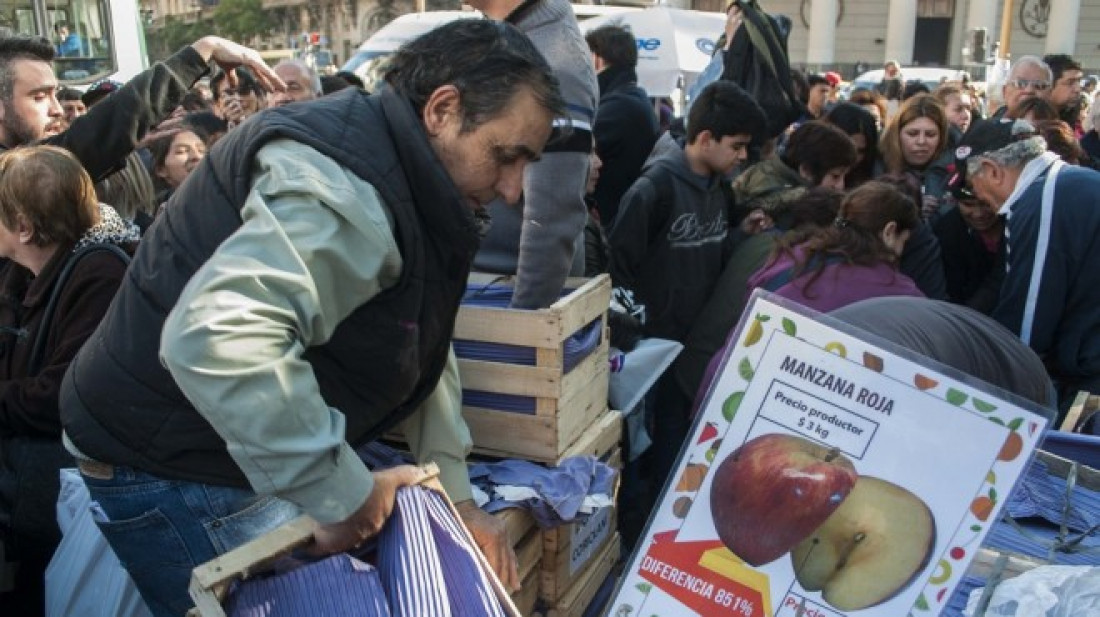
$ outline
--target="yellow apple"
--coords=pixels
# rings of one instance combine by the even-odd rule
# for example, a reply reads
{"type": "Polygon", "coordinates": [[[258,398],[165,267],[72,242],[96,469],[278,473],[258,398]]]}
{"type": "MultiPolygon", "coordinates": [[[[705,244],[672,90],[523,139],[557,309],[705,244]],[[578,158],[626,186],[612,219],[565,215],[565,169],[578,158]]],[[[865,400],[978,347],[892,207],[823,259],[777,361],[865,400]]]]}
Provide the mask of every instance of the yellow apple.
{"type": "Polygon", "coordinates": [[[791,554],[793,567],[799,584],[808,591],[821,591],[824,601],[840,611],[854,611],[881,604],[904,590],[927,565],[934,549],[936,537],[935,521],[930,510],[923,500],[906,489],[885,480],[868,476],[860,476],[845,500],[813,534],[796,545],[791,554]]]}

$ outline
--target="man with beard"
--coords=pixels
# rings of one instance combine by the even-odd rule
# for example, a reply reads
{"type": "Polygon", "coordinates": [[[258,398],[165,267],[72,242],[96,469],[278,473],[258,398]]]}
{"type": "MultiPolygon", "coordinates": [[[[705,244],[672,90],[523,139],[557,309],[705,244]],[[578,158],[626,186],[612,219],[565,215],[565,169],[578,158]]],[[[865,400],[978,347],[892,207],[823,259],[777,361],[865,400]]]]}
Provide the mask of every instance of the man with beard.
{"type": "Polygon", "coordinates": [[[254,51],[225,39],[211,36],[204,37],[135,77],[107,100],[96,106],[65,130],[62,106],[55,96],[59,86],[51,64],[57,51],[46,39],[0,33],[0,149],[9,149],[34,142],[59,146],[73,153],[96,182],[120,168],[125,158],[148,130],[174,110],[196,81],[209,71],[211,60],[227,69],[247,65],[267,88],[280,90],[284,87],[281,81],[254,51]]]}

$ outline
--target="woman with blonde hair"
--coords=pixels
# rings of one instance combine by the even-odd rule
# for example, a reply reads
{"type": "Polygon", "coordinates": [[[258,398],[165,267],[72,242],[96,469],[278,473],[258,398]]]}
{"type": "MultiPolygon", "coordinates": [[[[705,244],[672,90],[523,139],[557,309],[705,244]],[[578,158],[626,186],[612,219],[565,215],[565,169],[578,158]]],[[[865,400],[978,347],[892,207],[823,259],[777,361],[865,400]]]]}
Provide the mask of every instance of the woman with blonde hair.
{"type": "Polygon", "coordinates": [[[954,162],[953,153],[948,151],[948,122],[944,108],[931,93],[912,97],[904,102],[896,115],[889,121],[880,141],[879,148],[885,172],[893,174],[907,174],[916,178],[922,190],[921,214],[926,220],[936,217],[939,213],[949,176],[948,166],[954,162]]]}
{"type": "Polygon", "coordinates": [[[912,280],[898,271],[899,260],[909,236],[919,223],[913,201],[893,185],[872,180],[845,196],[833,225],[780,238],[769,262],[748,280],[748,290],[762,288],[821,312],[827,312],[863,299],[892,295],[925,297],[912,280]]]}
{"type": "Polygon", "coordinates": [[[62,445],[59,394],[61,382],[71,360],[102,319],[126,271],[130,252],[140,237],[136,226],[123,221],[112,208],[98,203],[91,179],[80,164],[68,151],[50,146],[27,146],[0,153],[0,256],[5,260],[0,268],[0,536],[8,561],[19,561],[15,591],[0,595],[0,605],[18,615],[44,614],[44,572],[61,536],[54,516],[59,487],[59,469],[74,463],[62,445]]]}

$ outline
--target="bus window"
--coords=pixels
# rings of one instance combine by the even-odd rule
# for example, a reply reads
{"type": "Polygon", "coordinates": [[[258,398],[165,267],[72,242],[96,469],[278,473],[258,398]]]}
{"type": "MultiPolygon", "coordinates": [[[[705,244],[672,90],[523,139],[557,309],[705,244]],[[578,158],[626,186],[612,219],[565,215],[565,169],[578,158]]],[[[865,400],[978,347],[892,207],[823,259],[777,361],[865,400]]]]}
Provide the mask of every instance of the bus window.
{"type": "Polygon", "coordinates": [[[109,77],[124,82],[145,68],[143,35],[136,19],[136,3],[131,0],[52,0],[49,5],[32,0],[0,0],[0,26],[6,26],[21,34],[41,36],[50,41],[55,50],[54,70],[61,82],[72,85],[86,85],[98,79],[109,77]]]}
{"type": "Polygon", "coordinates": [[[47,25],[50,33],[49,37],[57,52],[54,65],[59,80],[85,82],[110,75],[113,71],[113,53],[109,31],[109,20],[103,0],[67,0],[59,4],[54,4],[47,14],[47,25]]]}

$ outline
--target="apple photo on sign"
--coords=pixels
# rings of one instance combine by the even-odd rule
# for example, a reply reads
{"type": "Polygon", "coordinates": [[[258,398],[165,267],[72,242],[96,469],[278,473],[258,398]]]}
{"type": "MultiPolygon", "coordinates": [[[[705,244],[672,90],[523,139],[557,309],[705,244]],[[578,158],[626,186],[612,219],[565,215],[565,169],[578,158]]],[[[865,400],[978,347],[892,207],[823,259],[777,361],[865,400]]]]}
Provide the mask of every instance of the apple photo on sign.
{"type": "Polygon", "coordinates": [[[857,473],[851,461],[837,450],[795,435],[769,433],[749,440],[727,456],[715,470],[710,492],[710,505],[715,528],[724,545],[749,565],[758,566],[777,560],[810,535],[841,505],[857,481],[857,473]]]}
{"type": "Polygon", "coordinates": [[[716,469],[710,488],[711,517],[720,540],[739,558],[756,568],[788,554],[798,583],[807,591],[820,592],[824,602],[839,610],[848,611],[871,607],[889,600],[908,587],[928,564],[935,546],[936,528],[932,512],[924,501],[906,489],[880,478],[859,475],[851,461],[837,450],[795,435],[768,433],[749,440],[729,454],[716,469]]]}

